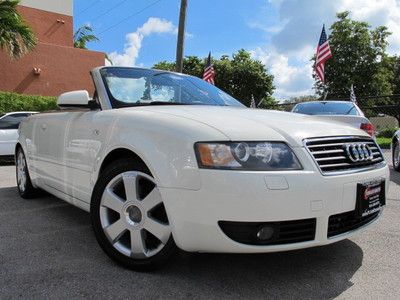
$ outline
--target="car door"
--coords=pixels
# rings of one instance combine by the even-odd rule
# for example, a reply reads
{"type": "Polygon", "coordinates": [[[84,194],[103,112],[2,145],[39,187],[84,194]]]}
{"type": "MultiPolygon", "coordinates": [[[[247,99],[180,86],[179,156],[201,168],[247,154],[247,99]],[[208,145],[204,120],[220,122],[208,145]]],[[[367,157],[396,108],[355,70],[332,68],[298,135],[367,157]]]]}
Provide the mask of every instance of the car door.
{"type": "Polygon", "coordinates": [[[103,112],[99,110],[90,110],[92,111],[73,112],[67,127],[65,154],[66,173],[64,178],[67,189],[67,193],[72,196],[78,201],[89,203],[94,182],[92,176],[95,164],[100,152],[103,148],[109,131],[112,126],[112,119],[103,112]]]}
{"type": "Polygon", "coordinates": [[[18,138],[18,127],[21,121],[25,118],[31,114],[25,113],[14,113],[12,114],[8,114],[0,118],[0,156],[7,156],[14,155],[15,148],[18,138]]]}
{"type": "Polygon", "coordinates": [[[36,173],[40,179],[41,184],[57,190],[57,191],[65,193],[66,189],[65,185],[63,181],[65,176],[65,142],[66,128],[69,123],[69,120],[72,116],[70,112],[61,112],[46,113],[42,114],[36,120],[34,136],[34,144],[36,151],[34,159],[36,173]]]}

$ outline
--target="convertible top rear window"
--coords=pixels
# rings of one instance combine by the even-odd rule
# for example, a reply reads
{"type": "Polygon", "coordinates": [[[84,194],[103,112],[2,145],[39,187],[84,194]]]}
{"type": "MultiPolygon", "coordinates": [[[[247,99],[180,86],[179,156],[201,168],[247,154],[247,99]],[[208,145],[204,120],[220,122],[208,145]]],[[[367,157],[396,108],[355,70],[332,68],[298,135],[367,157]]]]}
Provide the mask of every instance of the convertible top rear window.
{"type": "Polygon", "coordinates": [[[204,105],[227,106],[243,106],[241,103],[226,93],[212,85],[196,77],[169,72],[134,68],[110,67],[101,69],[101,74],[109,96],[113,108],[127,107],[149,105],[165,105],[169,104],[178,105],[204,105]]]}

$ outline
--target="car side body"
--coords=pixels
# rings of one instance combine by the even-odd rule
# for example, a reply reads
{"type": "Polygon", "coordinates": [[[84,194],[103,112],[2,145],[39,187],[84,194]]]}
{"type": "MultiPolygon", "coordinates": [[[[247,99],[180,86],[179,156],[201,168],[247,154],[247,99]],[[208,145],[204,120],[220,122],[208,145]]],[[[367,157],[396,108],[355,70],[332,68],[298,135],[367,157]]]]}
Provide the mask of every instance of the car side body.
{"type": "MultiPolygon", "coordinates": [[[[102,74],[106,72],[118,72],[115,67],[93,69],[92,74],[96,89],[95,99],[91,100],[82,92],[75,92],[63,95],[59,98],[59,105],[64,108],[72,103],[76,108],[34,115],[21,122],[16,153],[25,153],[27,168],[33,187],[42,189],[74,205],[94,214],[93,202],[98,192],[99,181],[104,180],[104,171],[113,172],[112,165],[123,160],[141,165],[152,178],[159,192],[168,220],[173,242],[182,250],[198,252],[260,253],[291,250],[328,244],[347,238],[378,219],[382,210],[360,219],[357,226],[342,228],[332,233],[331,217],[343,214],[351,215],[356,206],[356,192],[358,184],[377,180],[383,182],[383,189],[387,190],[389,182],[388,169],[380,149],[369,135],[357,128],[304,115],[247,108],[240,106],[184,105],[147,105],[130,107],[114,108],[102,74]],[[225,144],[240,141],[248,143],[282,143],[301,164],[301,168],[269,170],[237,170],[226,168],[207,168],[200,164],[196,144],[201,143],[225,144]],[[368,152],[370,157],[353,165],[348,159],[341,156],[334,157],[331,164],[327,155],[321,159],[312,149],[324,151],[324,142],[329,147],[337,145],[358,145],[368,152]],[[236,234],[249,225],[258,227],[269,223],[275,229],[281,226],[294,229],[286,238],[273,236],[271,241],[258,240],[255,234],[250,242],[236,234]],[[86,98],[86,103],[95,101],[99,107],[79,108],[86,98]],[[297,226],[306,226],[306,233],[299,236],[297,226]]],[[[129,226],[142,222],[135,207],[122,212],[121,216],[126,213],[129,226]]],[[[120,263],[137,266],[136,256],[127,253],[125,258],[116,258],[120,263]]],[[[104,245],[105,237],[99,243],[112,258],[119,256],[104,245]]],[[[185,79],[184,75],[170,73],[171,78],[185,79]]],[[[339,148],[331,153],[346,152],[339,148]]],[[[121,247],[114,247],[122,253],[121,247]]]]}

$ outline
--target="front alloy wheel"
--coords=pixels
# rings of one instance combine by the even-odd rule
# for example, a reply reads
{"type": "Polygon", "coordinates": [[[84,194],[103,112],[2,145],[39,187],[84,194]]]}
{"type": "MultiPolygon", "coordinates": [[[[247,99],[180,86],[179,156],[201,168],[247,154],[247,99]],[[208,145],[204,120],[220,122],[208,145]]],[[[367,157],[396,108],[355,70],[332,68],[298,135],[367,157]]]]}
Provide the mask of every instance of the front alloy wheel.
{"type": "Polygon", "coordinates": [[[37,189],[34,188],[31,181],[27,165],[26,158],[24,152],[21,147],[17,151],[16,155],[16,159],[15,163],[16,167],[16,175],[17,185],[18,191],[21,197],[27,199],[32,198],[37,195],[37,189]]]}
{"type": "Polygon", "coordinates": [[[163,263],[168,258],[175,246],[172,239],[170,226],[160,192],[153,178],[142,171],[134,170],[125,162],[118,163],[107,169],[96,185],[92,202],[92,221],[98,241],[105,252],[112,258],[125,266],[135,269],[152,269],[163,263]]]}
{"type": "Polygon", "coordinates": [[[19,189],[20,193],[24,193],[26,189],[27,181],[26,162],[23,151],[19,150],[17,155],[16,162],[16,173],[18,189],[19,189]]]}
{"type": "Polygon", "coordinates": [[[400,171],[400,146],[399,142],[395,142],[394,144],[393,155],[393,166],[396,171],[400,171]]]}

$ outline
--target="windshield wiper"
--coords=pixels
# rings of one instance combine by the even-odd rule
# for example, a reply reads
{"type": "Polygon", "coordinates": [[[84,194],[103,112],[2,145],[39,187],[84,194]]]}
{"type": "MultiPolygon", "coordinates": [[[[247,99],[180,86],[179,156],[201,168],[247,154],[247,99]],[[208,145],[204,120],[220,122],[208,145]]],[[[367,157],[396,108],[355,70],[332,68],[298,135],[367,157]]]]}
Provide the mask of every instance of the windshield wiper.
{"type": "Polygon", "coordinates": [[[140,104],[149,105],[191,105],[187,103],[175,102],[159,101],[151,101],[153,102],[146,103],[142,103],[140,104]]]}

